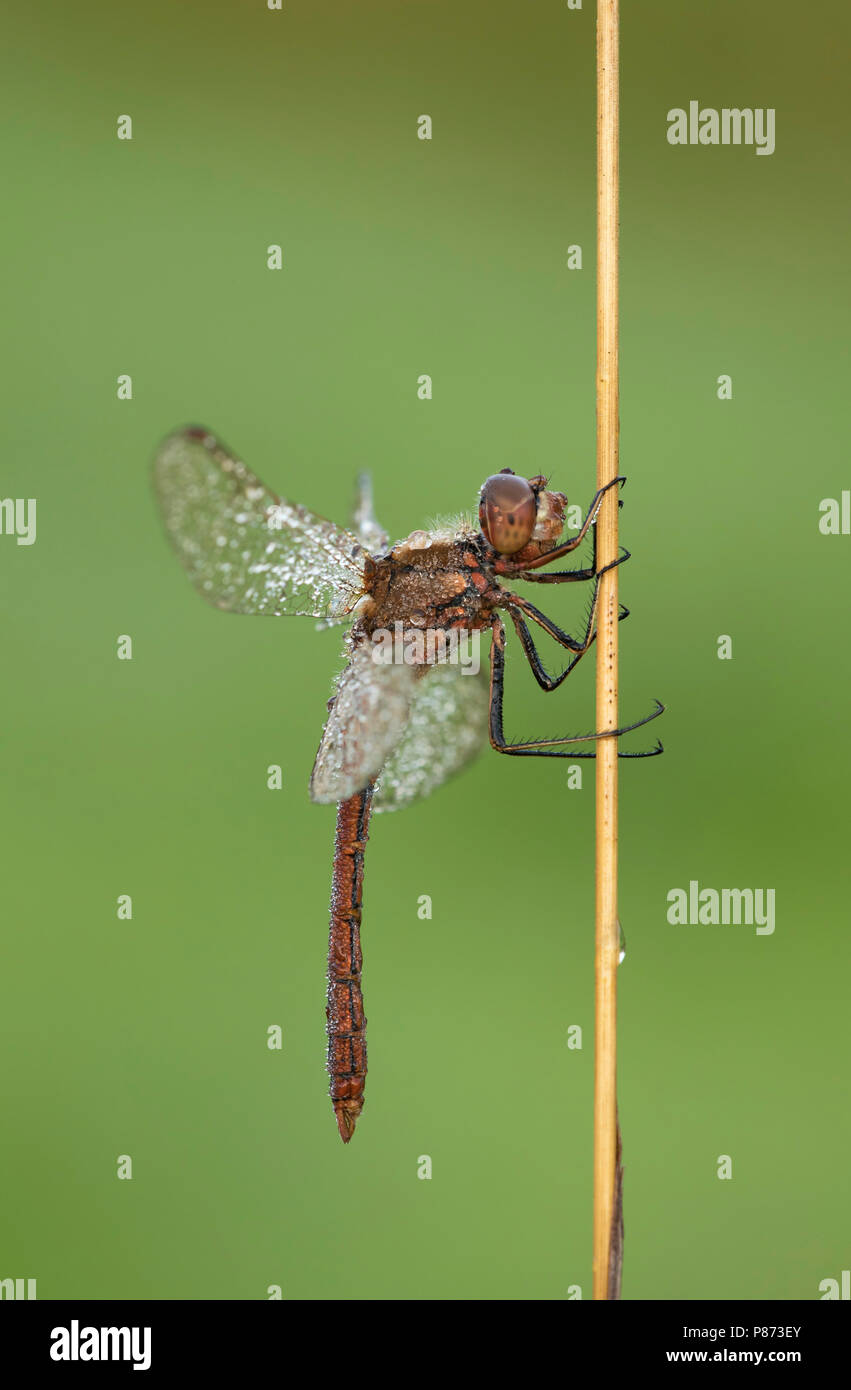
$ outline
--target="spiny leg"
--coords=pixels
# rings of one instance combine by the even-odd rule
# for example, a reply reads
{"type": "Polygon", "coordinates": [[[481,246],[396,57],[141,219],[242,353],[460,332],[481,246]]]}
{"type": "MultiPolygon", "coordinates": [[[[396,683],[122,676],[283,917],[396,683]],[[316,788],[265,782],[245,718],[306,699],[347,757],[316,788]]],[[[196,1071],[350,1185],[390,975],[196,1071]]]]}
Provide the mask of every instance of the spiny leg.
{"type": "MultiPolygon", "coordinates": [[[[509,611],[513,609],[518,610],[548,633],[561,646],[580,655],[586,650],[590,642],[599,599],[599,578],[592,593],[583,638],[579,641],[564,631],[528,600],[513,593],[506,595],[504,605],[509,611]]],[[[629,611],[621,604],[619,618],[627,616],[629,611]]]]}
{"type": "MultiPolygon", "coordinates": [[[[588,650],[596,638],[596,629],[589,631],[594,617],[593,609],[589,616],[588,626],[583,644],[573,643],[572,639],[560,644],[576,652],[565,669],[556,677],[550,675],[546,672],[526,623],[510,603],[507,608],[534,676],[540,687],[548,693],[558,688],[574,668],[577,663],[588,650]]],[[[629,616],[629,610],[620,604],[619,621],[629,616]]]]}
{"type": "MultiPolygon", "coordinates": [[[[503,706],[505,629],[500,617],[494,615],[490,656],[490,695],[489,732],[491,745],[497,752],[519,756],[536,756],[570,758],[595,758],[595,752],[560,751],[554,746],[621,736],[647,724],[664,712],[664,707],[658,700],[656,711],[626,726],[587,734],[510,743],[505,740],[503,725],[503,706]]],[[[641,752],[618,752],[619,757],[644,757],[657,755],[663,751],[660,743],[654,749],[641,752]]]]}
{"type": "MultiPolygon", "coordinates": [[[[512,593],[506,594],[505,606],[511,617],[516,631],[535,677],[542,689],[549,692],[557,688],[570,673],[595,639],[596,631],[592,630],[598,601],[600,575],[629,559],[629,552],[625,551],[619,558],[599,571],[576,571],[561,575],[546,576],[530,575],[529,578],[542,580],[547,578],[558,580],[595,577],[596,581],[583,637],[579,642],[563,631],[528,601],[512,593]],[[561,645],[575,654],[564,671],[557,677],[550,677],[544,667],[527,626],[516,610],[523,612],[552,636],[561,645]]],[[[628,616],[630,610],[620,604],[619,621],[628,616]]],[[[596,535],[595,531],[595,565],[596,561],[596,535]]]]}
{"type": "Polygon", "coordinates": [[[631,552],[621,547],[623,553],[615,560],[597,570],[596,541],[597,534],[595,526],[594,535],[594,547],[592,563],[589,567],[559,572],[519,572],[511,577],[524,581],[536,583],[561,583],[585,581],[598,577],[628,560],[631,556],[631,552]]]}
{"type": "MultiPolygon", "coordinates": [[[[597,575],[582,639],[578,641],[563,630],[529,601],[516,594],[507,594],[505,605],[511,616],[529,662],[539,684],[547,691],[557,688],[592,644],[596,635],[595,620],[599,597],[601,573],[597,575]],[[550,677],[544,669],[527,626],[519,617],[518,610],[552,636],[557,643],[575,654],[565,671],[557,677],[550,677]]],[[[629,611],[624,605],[620,605],[619,620],[629,616],[629,611]]],[[[620,558],[613,565],[621,563],[620,558]]]]}

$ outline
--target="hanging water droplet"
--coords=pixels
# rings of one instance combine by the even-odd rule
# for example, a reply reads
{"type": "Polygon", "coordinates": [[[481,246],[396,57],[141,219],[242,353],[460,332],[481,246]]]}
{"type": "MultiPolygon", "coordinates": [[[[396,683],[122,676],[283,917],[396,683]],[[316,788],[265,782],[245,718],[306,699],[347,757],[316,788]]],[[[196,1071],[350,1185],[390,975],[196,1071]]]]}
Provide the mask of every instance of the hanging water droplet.
{"type": "Polygon", "coordinates": [[[617,921],[619,937],[619,953],[618,964],[620,965],[624,961],[626,953],[626,944],[625,937],[619,917],[617,921]]]}

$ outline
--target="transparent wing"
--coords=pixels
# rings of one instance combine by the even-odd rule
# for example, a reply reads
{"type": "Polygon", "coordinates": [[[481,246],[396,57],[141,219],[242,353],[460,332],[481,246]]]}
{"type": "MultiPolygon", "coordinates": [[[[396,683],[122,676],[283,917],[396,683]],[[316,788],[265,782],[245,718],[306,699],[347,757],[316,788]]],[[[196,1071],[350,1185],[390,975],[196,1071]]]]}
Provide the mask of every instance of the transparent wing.
{"type": "Polygon", "coordinates": [[[466,674],[457,663],[430,666],[416,685],[407,724],[403,735],[381,771],[373,802],[375,811],[393,811],[429,794],[478,755],[487,742],[489,693],[486,673],[466,674]]]}
{"type": "Polygon", "coordinates": [[[371,476],[365,472],[357,477],[355,505],[353,511],[353,527],[362,545],[372,554],[378,554],[387,548],[389,541],[387,534],[376,520],[373,508],[373,497],[371,476]]]}
{"type": "Polygon", "coordinates": [[[372,660],[373,644],[364,643],[352,649],[349,663],[339,678],[336,692],[329,704],[329,714],[311,776],[310,793],[313,800],[319,802],[336,802],[347,798],[367,785],[378,773],[405,730],[416,683],[413,667],[400,663],[378,664],[372,660]]]}
{"type": "MultiPolygon", "coordinates": [[[[373,508],[371,476],[367,473],[362,473],[357,477],[355,499],[352,515],[352,529],[358,541],[370,554],[379,554],[388,548],[389,538],[374,516],[373,508]]],[[[318,630],[335,626],[346,620],[346,615],[336,617],[327,617],[318,621],[316,625],[318,630]]]]}
{"type": "Polygon", "coordinates": [[[155,488],[168,533],[195,587],[209,602],[225,610],[250,614],[340,617],[350,612],[364,591],[365,552],[356,537],[305,509],[277,498],[221,443],[204,428],[191,427],[173,433],[161,445],[154,463],[155,488]]]}

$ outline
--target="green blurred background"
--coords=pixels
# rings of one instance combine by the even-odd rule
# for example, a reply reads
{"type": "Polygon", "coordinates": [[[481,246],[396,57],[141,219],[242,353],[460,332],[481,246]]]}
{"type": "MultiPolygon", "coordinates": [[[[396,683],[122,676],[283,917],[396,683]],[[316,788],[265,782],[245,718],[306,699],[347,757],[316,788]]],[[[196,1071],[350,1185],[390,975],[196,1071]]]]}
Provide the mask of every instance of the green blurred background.
{"type": "MultiPolygon", "coordinates": [[[[373,821],[365,886],[365,985],[371,1067],[364,1114],[349,1149],[337,1139],[324,1069],[324,981],[333,809],[310,804],[306,785],[339,655],[340,630],[222,615],[199,601],[167,546],[149,487],[150,456],[171,427],[197,420],[220,432],[273,489],[345,522],[357,470],[372,469],[379,515],[393,536],[473,504],[482,477],[502,467],[545,472],[578,503],[594,491],[594,4],[433,1],[429,4],[324,2],[85,4],[14,9],[1,84],[9,141],[5,219],[4,441],[0,496],[38,498],[37,544],[2,536],[2,1097],[0,1277],[37,1277],[39,1297],[261,1299],[277,1283],[287,1299],[561,1299],[577,1283],[590,1298],[593,1028],[593,764],[570,792],[564,764],[487,756],[426,803],[373,821]],[[283,791],[265,789],[268,764],[283,766],[283,791]],[[265,268],[269,243],[284,247],[283,271],[265,268]],[[567,245],[582,245],[584,269],[566,270],[567,245]],[[133,637],[133,661],[116,660],[118,635],[133,637]],[[133,116],[133,141],[115,138],[119,115],[133,116]],[[132,375],[133,401],[115,398],[120,373],[132,375]],[[434,399],[417,400],[419,374],[433,375],[434,399]],[[116,1179],[118,1155],[133,1157],[133,1181],[116,1179]],[[115,917],[121,893],[133,895],[132,922],[115,917]],[[283,1051],[267,1050],[268,1025],[283,1027],[283,1051]],[[433,117],[432,142],[415,138],[421,113],[433,117]],[[570,1025],[584,1028],[584,1049],[566,1048],[570,1025]],[[433,896],[433,920],[417,919],[422,893],[433,896]]],[[[850,486],[845,436],[847,248],[847,7],[729,0],[702,6],[624,5],[622,74],[622,537],[635,557],[622,573],[622,710],[635,717],[663,697],[665,757],[622,766],[621,910],[629,951],[620,975],[620,1093],[626,1169],[625,1298],[812,1298],[848,1264],[848,579],[851,538],[819,534],[818,502],[850,486]],[[776,153],[668,145],[666,111],[700,104],[776,108],[776,153]],[[668,925],[666,894],[693,878],[705,887],[774,887],[777,931],[668,925]],[[715,1177],[719,1154],[733,1157],[732,1182],[715,1177]],[[733,636],[733,660],[717,660],[718,635],[733,636]],[[716,399],[719,374],[732,375],[733,400],[716,399]]],[[[593,718],[593,665],[546,698],[514,650],[508,655],[507,720],[514,735],[586,729],[593,718]]],[[[546,610],[575,627],[585,595],[552,589],[546,610]]]]}

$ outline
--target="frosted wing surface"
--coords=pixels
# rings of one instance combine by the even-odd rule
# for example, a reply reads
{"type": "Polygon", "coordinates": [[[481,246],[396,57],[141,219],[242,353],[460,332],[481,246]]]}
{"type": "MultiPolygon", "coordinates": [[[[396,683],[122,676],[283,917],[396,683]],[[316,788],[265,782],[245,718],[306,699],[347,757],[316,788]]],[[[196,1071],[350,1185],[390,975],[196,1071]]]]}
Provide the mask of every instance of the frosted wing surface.
{"type": "Polygon", "coordinates": [[[364,590],[364,551],[356,537],[300,506],[282,500],[269,491],[241,461],[207,431],[191,427],[170,435],[160,447],[154,463],[155,488],[169,535],[196,589],[212,604],[228,611],[270,616],[295,615],[336,618],[349,614],[364,590]]]}
{"type": "Polygon", "coordinates": [[[353,527],[362,545],[372,554],[379,554],[388,547],[388,536],[376,519],[374,514],[371,476],[364,472],[358,476],[356,487],[356,495],[353,513],[353,527]]]}
{"type": "Polygon", "coordinates": [[[351,651],[349,664],[340,676],[312,773],[310,790],[312,799],[319,802],[335,802],[346,799],[367,785],[378,773],[402,735],[407,721],[416,682],[413,667],[399,663],[378,664],[372,660],[373,646],[365,641],[351,651]]]}
{"type": "Polygon", "coordinates": [[[432,665],[417,683],[405,732],[380,773],[373,803],[375,811],[392,811],[430,793],[479,754],[488,740],[489,689],[485,673],[465,674],[459,664],[432,665]]]}

